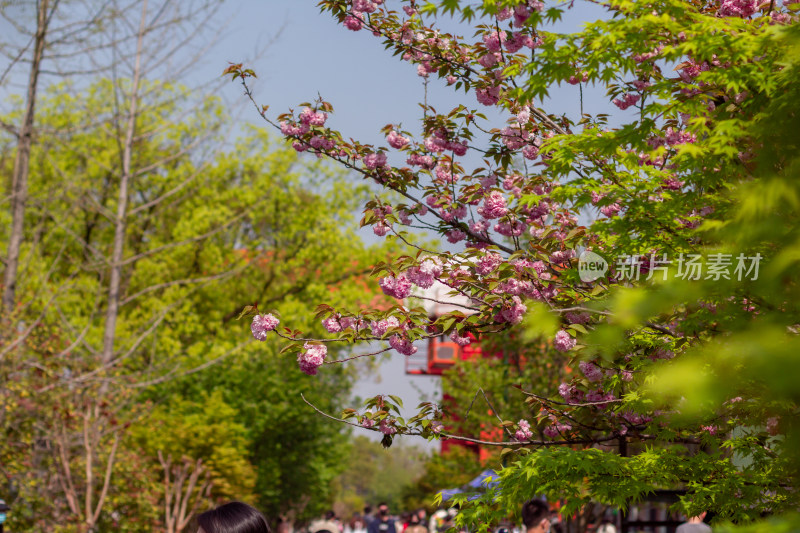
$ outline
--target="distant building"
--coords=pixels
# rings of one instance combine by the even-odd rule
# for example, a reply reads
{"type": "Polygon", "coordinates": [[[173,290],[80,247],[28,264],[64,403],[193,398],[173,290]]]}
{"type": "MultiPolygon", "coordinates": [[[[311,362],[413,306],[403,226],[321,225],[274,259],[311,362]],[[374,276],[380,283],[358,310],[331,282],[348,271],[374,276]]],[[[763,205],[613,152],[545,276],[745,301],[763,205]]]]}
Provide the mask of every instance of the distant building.
{"type": "MultiPolygon", "coordinates": [[[[463,347],[454,342],[446,334],[428,339],[427,350],[420,350],[415,354],[406,358],[406,375],[429,375],[440,376],[446,370],[450,368],[459,360],[469,360],[492,356],[482,351],[479,340],[474,338],[471,344],[463,347]]],[[[422,297],[421,303],[430,317],[435,318],[453,311],[460,311],[467,315],[475,313],[469,309],[471,302],[468,297],[458,294],[453,294],[453,289],[437,281],[429,289],[416,291],[416,295],[422,297]]],[[[474,451],[482,461],[488,453],[477,444],[451,439],[441,439],[441,453],[445,453],[453,446],[460,446],[474,451]]],[[[499,440],[502,436],[502,431],[498,428],[492,428],[480,434],[480,440],[499,440]]],[[[447,403],[450,398],[446,390],[443,390],[443,403],[447,403]]],[[[414,299],[414,306],[419,305],[420,300],[414,299]]]]}

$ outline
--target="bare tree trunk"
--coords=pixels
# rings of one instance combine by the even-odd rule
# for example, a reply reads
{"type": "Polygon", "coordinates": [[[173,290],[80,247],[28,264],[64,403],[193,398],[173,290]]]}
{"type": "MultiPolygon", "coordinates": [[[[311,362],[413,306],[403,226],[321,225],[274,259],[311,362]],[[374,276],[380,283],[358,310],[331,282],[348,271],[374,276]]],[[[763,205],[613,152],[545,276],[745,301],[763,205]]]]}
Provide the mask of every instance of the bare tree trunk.
{"type": "Polygon", "coordinates": [[[120,180],[113,246],[106,317],[104,331],[102,357],[102,364],[107,364],[114,358],[114,348],[115,332],[119,309],[121,280],[122,274],[122,263],[126,233],[127,214],[130,184],[132,178],[131,163],[137,114],[139,85],[141,73],[141,59],[143,42],[146,26],[147,0],[143,1],[141,18],[137,41],[137,46],[128,113],[128,118],[122,156],[122,173],[120,180]]]}
{"type": "Polygon", "coordinates": [[[2,311],[9,315],[14,309],[20,251],[23,235],[25,210],[28,192],[28,179],[30,154],[33,138],[33,127],[37,88],[49,20],[48,13],[48,0],[39,0],[37,7],[37,28],[33,55],[27,88],[26,107],[19,133],[13,175],[11,202],[12,221],[3,282],[2,311]]]}
{"type": "Polygon", "coordinates": [[[209,498],[212,484],[209,473],[200,459],[193,461],[184,457],[182,466],[173,465],[171,455],[164,458],[163,454],[159,449],[158,458],[164,471],[165,511],[165,524],[167,533],[182,533],[203,502],[209,498]],[[202,475],[204,477],[203,481],[199,481],[202,475]]]}
{"type": "MultiPolygon", "coordinates": [[[[110,261],[110,275],[108,297],[104,328],[103,347],[101,354],[101,367],[110,363],[114,357],[114,341],[119,309],[121,281],[130,189],[132,177],[131,164],[138,111],[142,50],[146,24],[148,1],[143,0],[138,34],[134,69],[127,113],[127,121],[122,149],[121,170],[112,254],[110,261]]],[[[86,478],[84,501],[85,505],[85,521],[88,531],[94,531],[101,512],[110,482],[119,435],[115,431],[112,450],[107,459],[105,476],[96,506],[93,501],[95,487],[93,470],[96,451],[102,441],[102,431],[94,426],[91,431],[84,431],[86,478]]],[[[95,399],[95,409],[99,409],[98,405],[107,392],[108,386],[105,382],[99,390],[99,398],[95,399]]],[[[100,414],[96,413],[94,423],[99,425],[100,414]]]]}

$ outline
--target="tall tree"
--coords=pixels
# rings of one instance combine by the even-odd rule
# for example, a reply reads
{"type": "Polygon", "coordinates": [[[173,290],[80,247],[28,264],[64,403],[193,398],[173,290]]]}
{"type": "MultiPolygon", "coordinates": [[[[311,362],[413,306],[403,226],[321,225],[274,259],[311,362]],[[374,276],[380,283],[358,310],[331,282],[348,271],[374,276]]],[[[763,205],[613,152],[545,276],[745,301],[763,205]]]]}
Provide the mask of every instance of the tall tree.
{"type": "Polygon", "coordinates": [[[11,202],[12,222],[6,256],[3,282],[2,313],[6,314],[11,312],[14,306],[19,258],[23,234],[23,223],[27,198],[29,163],[33,132],[36,98],[42,59],[48,28],[53,12],[49,7],[48,0],[37,1],[36,28],[32,58],[26,94],[26,103],[21,125],[17,134],[18,139],[12,177],[11,202]]]}
{"type": "Polygon", "coordinates": [[[109,71],[113,64],[95,60],[130,37],[127,29],[120,31],[109,41],[103,40],[101,29],[117,17],[121,6],[102,1],[77,4],[68,0],[38,0],[31,5],[4,2],[0,7],[0,15],[11,30],[5,37],[10,40],[0,43],[0,52],[7,57],[8,65],[0,74],[0,87],[25,79],[25,99],[22,114],[14,120],[4,119],[0,124],[16,138],[14,165],[10,181],[9,210],[10,218],[8,244],[4,260],[3,291],[0,312],[8,318],[15,310],[17,288],[19,281],[19,267],[25,221],[31,149],[36,136],[34,126],[37,98],[42,78],[47,75],[65,78],[87,74],[95,75],[109,71]],[[33,30],[25,24],[32,17],[33,30]],[[27,53],[32,56],[26,61],[27,53]]]}

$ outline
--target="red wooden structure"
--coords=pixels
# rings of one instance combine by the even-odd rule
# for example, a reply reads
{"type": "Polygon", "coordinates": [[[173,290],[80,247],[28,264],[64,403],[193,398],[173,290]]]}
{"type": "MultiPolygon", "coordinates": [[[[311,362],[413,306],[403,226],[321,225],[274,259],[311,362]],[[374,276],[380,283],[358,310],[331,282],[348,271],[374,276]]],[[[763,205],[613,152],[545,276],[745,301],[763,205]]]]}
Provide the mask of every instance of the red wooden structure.
{"type": "MultiPolygon", "coordinates": [[[[428,375],[441,376],[444,371],[450,368],[459,360],[469,360],[488,356],[481,349],[479,342],[473,338],[472,344],[462,347],[452,341],[446,336],[440,336],[429,339],[427,350],[419,352],[406,358],[406,375],[428,375]]],[[[441,453],[445,453],[454,446],[459,446],[469,449],[478,455],[480,460],[484,460],[489,452],[477,444],[459,440],[449,439],[441,439],[441,453]]],[[[502,438],[502,430],[497,427],[480,433],[480,440],[494,440],[502,438]]],[[[453,399],[443,390],[443,401],[446,404],[453,399]]]]}

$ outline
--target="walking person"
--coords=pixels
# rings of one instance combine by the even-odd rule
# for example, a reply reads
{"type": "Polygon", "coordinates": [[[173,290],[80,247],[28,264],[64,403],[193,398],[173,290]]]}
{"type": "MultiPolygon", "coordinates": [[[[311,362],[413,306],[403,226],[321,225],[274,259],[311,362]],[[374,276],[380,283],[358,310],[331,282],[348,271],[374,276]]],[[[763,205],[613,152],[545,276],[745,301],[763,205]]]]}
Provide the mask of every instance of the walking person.
{"type": "Polygon", "coordinates": [[[368,533],[397,533],[394,520],[390,516],[388,506],[384,501],[378,504],[378,511],[377,516],[368,526],[368,533]]]}

